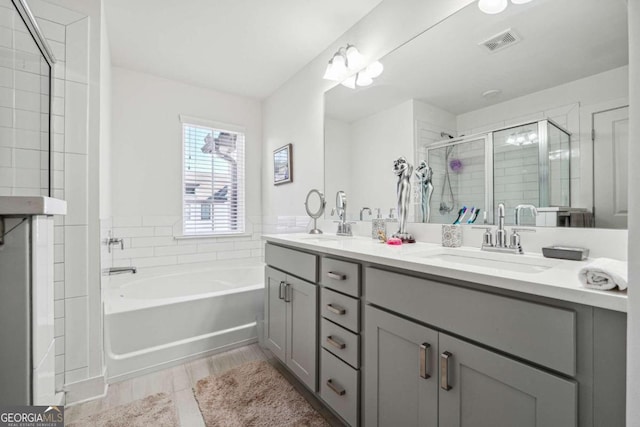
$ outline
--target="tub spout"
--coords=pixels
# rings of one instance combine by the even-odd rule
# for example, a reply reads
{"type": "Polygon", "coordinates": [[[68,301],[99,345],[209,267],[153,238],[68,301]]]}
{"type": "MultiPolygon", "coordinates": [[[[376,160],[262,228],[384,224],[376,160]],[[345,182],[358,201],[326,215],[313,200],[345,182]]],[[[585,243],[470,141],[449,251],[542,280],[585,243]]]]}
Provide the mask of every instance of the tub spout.
{"type": "Polygon", "coordinates": [[[137,272],[137,268],[135,267],[111,267],[113,268],[108,268],[107,271],[108,275],[111,275],[129,273],[136,274],[137,272]]]}

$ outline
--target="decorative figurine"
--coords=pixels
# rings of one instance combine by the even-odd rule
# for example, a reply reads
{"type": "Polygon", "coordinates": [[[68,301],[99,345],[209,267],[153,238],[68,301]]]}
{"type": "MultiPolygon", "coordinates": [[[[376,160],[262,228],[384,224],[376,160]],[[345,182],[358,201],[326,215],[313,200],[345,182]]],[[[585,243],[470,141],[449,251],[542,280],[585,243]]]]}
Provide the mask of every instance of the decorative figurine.
{"type": "Polygon", "coordinates": [[[420,184],[421,204],[421,220],[424,224],[430,222],[430,203],[434,188],[432,182],[433,169],[423,160],[419,165],[415,172],[416,175],[420,184]]]}
{"type": "Polygon", "coordinates": [[[393,236],[401,239],[405,243],[414,243],[415,239],[410,234],[406,232],[406,226],[408,217],[411,192],[411,185],[410,181],[413,170],[413,166],[403,157],[399,157],[394,163],[393,171],[398,178],[397,189],[398,218],[399,224],[399,229],[393,236]]]}

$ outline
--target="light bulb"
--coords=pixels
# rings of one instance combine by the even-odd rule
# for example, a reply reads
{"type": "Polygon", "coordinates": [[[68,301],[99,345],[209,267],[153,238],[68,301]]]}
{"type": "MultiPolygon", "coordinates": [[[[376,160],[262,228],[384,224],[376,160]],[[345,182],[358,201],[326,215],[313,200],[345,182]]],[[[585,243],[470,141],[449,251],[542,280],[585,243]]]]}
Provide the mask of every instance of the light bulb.
{"type": "Polygon", "coordinates": [[[535,140],[537,138],[537,134],[533,132],[528,135],[528,139],[531,141],[535,140]]]}
{"type": "Polygon", "coordinates": [[[352,45],[348,45],[345,52],[346,54],[347,62],[346,64],[349,69],[354,70],[358,70],[362,68],[364,64],[364,59],[356,47],[352,45]]]}
{"type": "Polygon", "coordinates": [[[334,67],[333,66],[333,62],[331,59],[328,64],[324,74],[323,79],[330,80],[334,81],[337,80],[334,67]]]}
{"type": "Polygon", "coordinates": [[[521,144],[525,142],[525,140],[524,136],[520,135],[516,138],[516,143],[521,144]]]}
{"type": "Polygon", "coordinates": [[[342,85],[351,89],[355,89],[356,87],[356,74],[345,79],[341,82],[342,85]]]}
{"type": "Polygon", "coordinates": [[[507,144],[509,144],[513,145],[515,142],[515,138],[512,136],[510,136],[506,141],[507,144]]]}
{"type": "Polygon", "coordinates": [[[359,86],[367,86],[372,85],[373,81],[371,77],[365,73],[358,73],[357,75],[356,84],[359,86]]]}
{"type": "Polygon", "coordinates": [[[510,1],[514,4],[524,4],[529,2],[533,0],[512,0],[510,1]]]}
{"type": "Polygon", "coordinates": [[[501,12],[505,10],[508,5],[508,0],[479,0],[478,5],[479,9],[483,12],[489,14],[496,14],[501,12]]]}
{"type": "Polygon", "coordinates": [[[372,63],[365,69],[364,73],[371,78],[376,78],[381,75],[384,69],[384,67],[382,63],[378,61],[376,61],[372,63]]]}
{"type": "Polygon", "coordinates": [[[347,73],[346,61],[345,57],[340,52],[334,55],[332,61],[333,73],[337,80],[342,80],[347,73]]]}

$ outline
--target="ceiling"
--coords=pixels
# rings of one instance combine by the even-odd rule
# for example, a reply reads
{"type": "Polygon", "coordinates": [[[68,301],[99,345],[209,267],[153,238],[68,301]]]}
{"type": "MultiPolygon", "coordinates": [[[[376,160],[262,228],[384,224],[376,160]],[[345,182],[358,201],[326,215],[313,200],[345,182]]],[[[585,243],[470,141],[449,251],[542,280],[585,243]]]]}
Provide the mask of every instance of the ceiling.
{"type": "Polygon", "coordinates": [[[536,0],[524,5],[509,5],[506,11],[497,15],[486,15],[479,10],[475,2],[464,8],[441,23],[381,59],[385,67],[384,73],[370,86],[353,90],[339,85],[325,94],[326,116],[349,122],[365,117],[410,99],[417,99],[458,115],[609,70],[628,64],[627,6],[625,0],[536,0]],[[509,28],[522,38],[520,42],[492,53],[479,44],[509,28]],[[481,93],[496,88],[502,92],[496,97],[484,98],[481,93]]]}
{"type": "Polygon", "coordinates": [[[377,5],[382,0],[278,0],[274,1],[252,0],[105,0],[105,10],[113,64],[119,66],[226,92],[250,97],[263,98],[269,95],[319,54],[377,5]]]}

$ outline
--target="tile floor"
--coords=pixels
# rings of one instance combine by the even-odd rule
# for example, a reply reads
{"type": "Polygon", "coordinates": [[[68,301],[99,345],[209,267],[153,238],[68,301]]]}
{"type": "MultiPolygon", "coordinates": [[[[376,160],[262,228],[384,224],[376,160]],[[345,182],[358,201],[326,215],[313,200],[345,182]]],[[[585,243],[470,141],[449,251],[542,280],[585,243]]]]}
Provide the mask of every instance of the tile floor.
{"type": "Polygon", "coordinates": [[[82,417],[137,400],[152,394],[163,392],[171,395],[178,412],[180,427],[201,427],[205,426],[192,390],[198,380],[213,374],[217,374],[249,361],[260,360],[269,360],[281,373],[310,403],[317,410],[325,417],[332,426],[344,426],[341,422],[317,400],[314,396],[268,353],[263,351],[257,344],[253,344],[156,372],[117,383],[110,384],[107,395],[103,398],[65,408],[65,421],[70,423],[82,417]]]}

